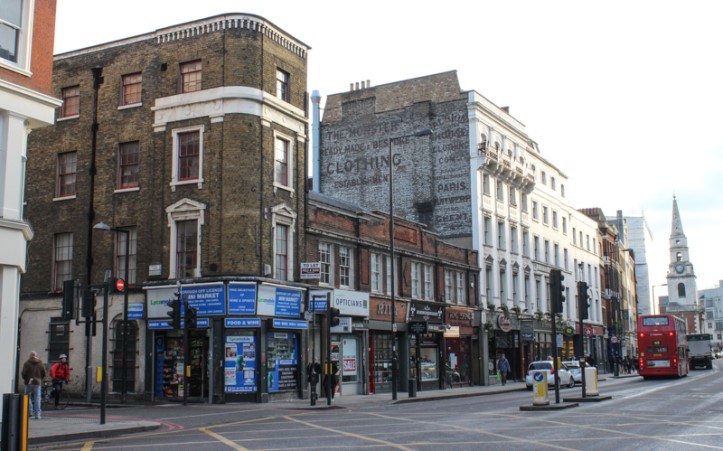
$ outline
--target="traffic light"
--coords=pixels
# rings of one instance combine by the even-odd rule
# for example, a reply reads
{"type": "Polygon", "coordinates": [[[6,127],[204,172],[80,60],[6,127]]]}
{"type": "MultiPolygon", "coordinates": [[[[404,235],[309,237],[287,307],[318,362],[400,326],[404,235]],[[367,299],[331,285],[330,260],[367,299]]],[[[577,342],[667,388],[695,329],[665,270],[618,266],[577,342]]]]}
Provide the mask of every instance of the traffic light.
{"type": "Polygon", "coordinates": [[[197,326],[197,309],[195,308],[190,308],[190,307],[186,309],[185,322],[187,328],[190,329],[195,329],[197,326]]]}
{"type": "Polygon", "coordinates": [[[551,302],[552,314],[559,314],[563,313],[563,308],[565,301],[564,290],[565,292],[565,286],[563,285],[564,277],[560,269],[554,269],[550,271],[550,284],[551,302]]]}
{"type": "Polygon", "coordinates": [[[583,319],[588,319],[588,310],[590,306],[588,300],[589,299],[587,291],[588,290],[588,286],[586,282],[578,282],[577,286],[578,294],[578,302],[579,318],[585,320],[583,319]]]}
{"type": "Polygon", "coordinates": [[[81,308],[82,317],[87,318],[92,317],[94,313],[96,303],[95,291],[89,287],[86,287],[83,292],[81,308]]]}
{"type": "Polygon", "coordinates": [[[171,320],[169,323],[173,329],[181,329],[181,306],[180,293],[175,293],[176,297],[177,298],[167,302],[170,309],[167,314],[171,320]]]}
{"type": "Polygon", "coordinates": [[[340,312],[338,308],[331,307],[328,309],[329,327],[334,327],[339,325],[340,323],[340,317],[339,319],[340,312]]]}
{"type": "Polygon", "coordinates": [[[64,321],[68,321],[74,318],[75,308],[75,282],[72,280],[67,280],[63,282],[63,294],[61,310],[61,319],[64,321]]]}

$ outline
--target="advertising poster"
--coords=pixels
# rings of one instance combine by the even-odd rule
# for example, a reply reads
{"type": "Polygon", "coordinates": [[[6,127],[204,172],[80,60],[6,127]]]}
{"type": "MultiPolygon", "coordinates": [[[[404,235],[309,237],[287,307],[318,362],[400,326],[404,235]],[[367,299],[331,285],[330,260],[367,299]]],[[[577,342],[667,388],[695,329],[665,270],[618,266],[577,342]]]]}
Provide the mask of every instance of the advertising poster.
{"type": "Polygon", "coordinates": [[[269,392],[289,391],[297,389],[298,348],[297,334],[293,333],[286,333],[272,332],[268,334],[267,348],[268,362],[267,384],[269,392]]]}
{"type": "Polygon", "coordinates": [[[256,371],[257,367],[256,358],[256,340],[254,336],[227,336],[225,343],[224,384],[226,393],[248,393],[257,391],[257,382],[256,371]]]}

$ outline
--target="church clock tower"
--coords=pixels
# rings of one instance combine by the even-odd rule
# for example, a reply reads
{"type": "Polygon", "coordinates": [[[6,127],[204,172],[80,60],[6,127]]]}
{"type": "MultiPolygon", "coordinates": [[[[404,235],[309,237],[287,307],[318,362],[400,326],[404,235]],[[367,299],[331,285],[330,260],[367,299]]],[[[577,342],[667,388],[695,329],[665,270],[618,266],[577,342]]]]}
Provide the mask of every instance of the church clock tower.
{"type": "Polygon", "coordinates": [[[669,302],[671,306],[676,303],[680,306],[697,306],[697,293],[696,278],[693,267],[689,257],[689,251],[687,243],[687,239],[683,231],[682,223],[676,198],[673,195],[673,203],[672,226],[670,238],[670,260],[667,278],[669,302]]]}

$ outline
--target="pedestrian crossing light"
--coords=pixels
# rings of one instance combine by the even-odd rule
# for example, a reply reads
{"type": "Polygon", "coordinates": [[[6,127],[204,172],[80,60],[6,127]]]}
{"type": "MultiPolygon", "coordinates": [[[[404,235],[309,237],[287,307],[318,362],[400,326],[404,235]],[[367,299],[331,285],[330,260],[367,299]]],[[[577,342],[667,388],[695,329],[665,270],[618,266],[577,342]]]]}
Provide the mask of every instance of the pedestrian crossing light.
{"type": "Polygon", "coordinates": [[[565,302],[565,297],[564,295],[565,287],[563,283],[564,277],[560,269],[553,269],[550,273],[550,284],[551,302],[552,314],[559,314],[563,313],[563,309],[565,302]]]}

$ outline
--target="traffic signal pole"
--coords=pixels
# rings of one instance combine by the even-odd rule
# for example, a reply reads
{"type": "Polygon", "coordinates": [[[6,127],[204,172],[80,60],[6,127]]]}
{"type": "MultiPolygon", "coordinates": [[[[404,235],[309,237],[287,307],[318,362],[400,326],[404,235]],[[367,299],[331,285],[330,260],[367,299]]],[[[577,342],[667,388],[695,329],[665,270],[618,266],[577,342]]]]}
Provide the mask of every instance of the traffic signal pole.
{"type": "Polygon", "coordinates": [[[586,398],[586,384],[585,369],[584,362],[585,364],[584,349],[584,320],[587,316],[587,283],[581,281],[577,283],[578,301],[579,331],[579,341],[580,339],[579,348],[581,353],[580,362],[580,366],[582,374],[582,378],[581,382],[582,386],[582,398],[586,398]]]}

